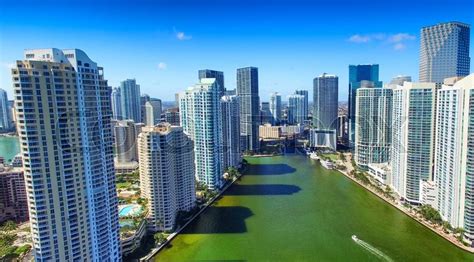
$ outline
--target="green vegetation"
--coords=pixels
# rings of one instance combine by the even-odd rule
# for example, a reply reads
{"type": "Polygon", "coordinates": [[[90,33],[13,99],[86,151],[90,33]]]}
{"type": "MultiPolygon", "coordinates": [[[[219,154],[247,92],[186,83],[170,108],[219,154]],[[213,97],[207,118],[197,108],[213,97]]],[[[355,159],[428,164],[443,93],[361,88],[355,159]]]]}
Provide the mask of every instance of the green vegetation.
{"type": "Polygon", "coordinates": [[[163,233],[159,232],[154,234],[154,238],[156,245],[160,245],[166,241],[166,235],[163,233]]]}
{"type": "Polygon", "coordinates": [[[17,224],[13,221],[9,220],[5,222],[0,226],[0,231],[4,232],[7,231],[12,231],[17,229],[17,224]]]}
{"type": "MultiPolygon", "coordinates": [[[[443,222],[441,217],[438,211],[431,206],[429,205],[422,205],[419,209],[420,214],[427,220],[433,223],[438,224],[442,224],[443,222]]],[[[450,226],[448,222],[449,228],[450,226]]]]}
{"type": "Polygon", "coordinates": [[[129,187],[133,184],[130,182],[121,182],[116,184],[117,189],[126,189],[131,188],[129,187]]]}
{"type": "Polygon", "coordinates": [[[325,154],[320,154],[320,158],[327,161],[329,160],[333,162],[337,161],[339,158],[340,160],[340,158],[339,154],[335,153],[329,153],[325,154]]]}
{"type": "Polygon", "coordinates": [[[14,233],[7,232],[3,231],[0,231],[0,261],[4,258],[15,258],[21,256],[31,248],[30,245],[24,245],[19,247],[13,246],[13,244],[17,237],[14,233]]]}
{"type": "Polygon", "coordinates": [[[370,181],[366,175],[362,172],[353,172],[354,177],[365,185],[371,184],[370,181]]]}

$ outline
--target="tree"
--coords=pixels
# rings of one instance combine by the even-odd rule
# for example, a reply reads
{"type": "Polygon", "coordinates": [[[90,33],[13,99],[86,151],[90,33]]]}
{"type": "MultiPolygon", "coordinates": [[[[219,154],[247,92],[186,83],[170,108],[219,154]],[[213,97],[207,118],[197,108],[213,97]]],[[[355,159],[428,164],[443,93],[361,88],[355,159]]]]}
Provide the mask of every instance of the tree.
{"type": "Polygon", "coordinates": [[[156,245],[160,245],[166,241],[166,238],[164,234],[160,232],[154,234],[154,238],[156,245]]]}

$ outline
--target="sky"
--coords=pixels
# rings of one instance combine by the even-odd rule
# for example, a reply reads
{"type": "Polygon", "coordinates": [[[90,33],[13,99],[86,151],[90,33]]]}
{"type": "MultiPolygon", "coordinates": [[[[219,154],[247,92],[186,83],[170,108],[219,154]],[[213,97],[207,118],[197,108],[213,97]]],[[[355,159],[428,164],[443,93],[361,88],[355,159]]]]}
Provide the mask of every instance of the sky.
{"type": "MultiPolygon", "coordinates": [[[[352,1],[348,0],[282,1],[215,0],[187,1],[180,0],[168,1],[137,0],[133,1],[47,0],[18,0],[12,1],[0,0],[0,88],[7,90],[11,99],[12,89],[10,70],[15,61],[23,59],[24,49],[57,47],[61,49],[74,48],[82,49],[93,60],[104,68],[105,77],[113,88],[126,78],[135,78],[140,85],[142,93],[167,101],[175,100],[173,95],[198,82],[198,69],[212,69],[224,72],[226,89],[233,89],[236,85],[236,68],[254,66],[259,68],[259,92],[261,101],[268,101],[270,92],[280,92],[284,98],[298,89],[308,89],[312,98],[313,78],[325,72],[339,76],[339,101],[347,101],[348,64],[380,64],[380,79],[385,82],[398,75],[409,75],[418,80],[419,36],[421,27],[449,21],[459,21],[473,25],[474,7],[473,0],[371,0],[352,1]]],[[[471,59],[473,55],[473,37],[471,37],[471,59]]]]}

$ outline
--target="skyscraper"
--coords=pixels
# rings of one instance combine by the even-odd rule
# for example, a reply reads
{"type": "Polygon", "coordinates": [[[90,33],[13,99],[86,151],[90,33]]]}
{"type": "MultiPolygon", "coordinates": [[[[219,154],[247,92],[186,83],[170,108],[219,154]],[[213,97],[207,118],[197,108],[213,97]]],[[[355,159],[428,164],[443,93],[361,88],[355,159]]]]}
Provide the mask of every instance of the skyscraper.
{"type": "Polygon", "coordinates": [[[338,77],[334,75],[323,73],[321,76],[314,78],[313,83],[313,125],[316,129],[323,130],[337,130],[338,104],[338,77]]]}
{"type": "Polygon", "coordinates": [[[270,103],[268,102],[261,102],[260,113],[261,120],[260,123],[263,124],[268,123],[272,123],[273,121],[272,112],[271,114],[270,107],[270,103]]]}
{"type": "Polygon", "coordinates": [[[112,119],[117,120],[121,120],[122,118],[122,112],[121,99],[120,88],[113,88],[111,95],[112,116],[112,119]]]}
{"type": "Polygon", "coordinates": [[[294,94],[288,96],[288,124],[298,124],[303,125],[305,120],[304,113],[304,109],[305,97],[302,95],[294,94]]]}
{"type": "Polygon", "coordinates": [[[223,158],[222,160],[224,164],[223,167],[225,169],[229,167],[238,167],[242,160],[242,152],[240,148],[240,139],[239,102],[237,96],[223,96],[220,101],[221,105],[222,117],[222,128],[223,158]]]}
{"type": "Polygon", "coordinates": [[[0,131],[7,131],[11,129],[12,127],[12,122],[10,116],[10,110],[8,104],[8,99],[6,91],[2,89],[0,89],[0,131]]]}
{"type": "Polygon", "coordinates": [[[195,175],[194,168],[193,147],[192,142],[189,137],[184,134],[182,127],[172,126],[167,123],[161,123],[155,126],[148,126],[143,128],[138,138],[138,143],[140,179],[141,196],[148,200],[149,213],[147,218],[148,224],[148,228],[153,231],[170,231],[174,229],[177,213],[180,211],[189,211],[195,206],[195,175]]]}
{"type": "Polygon", "coordinates": [[[393,77],[389,84],[392,85],[396,86],[397,85],[403,86],[404,82],[412,82],[412,80],[411,76],[397,75],[399,76],[393,77]]]}
{"type": "Polygon", "coordinates": [[[453,86],[447,85],[443,85],[437,95],[435,157],[434,170],[436,184],[438,187],[438,208],[442,218],[447,221],[455,228],[459,227],[465,229],[465,236],[471,243],[474,239],[474,200],[472,196],[474,195],[474,73],[457,82],[453,86]]]}
{"type": "Polygon", "coordinates": [[[282,115],[282,105],[281,96],[280,94],[275,92],[270,95],[270,111],[272,115],[273,120],[273,124],[277,125],[280,123],[282,115]]]}
{"type": "Polygon", "coordinates": [[[303,105],[303,122],[307,120],[308,119],[309,111],[309,99],[308,90],[297,90],[296,89],[295,94],[304,96],[303,105]]]}
{"type": "Polygon", "coordinates": [[[144,94],[140,96],[140,112],[141,118],[140,122],[146,124],[146,103],[150,101],[151,101],[151,97],[147,94],[144,94]]]}
{"type": "Polygon", "coordinates": [[[435,114],[435,106],[436,88],[434,83],[417,83],[405,82],[403,86],[398,86],[393,89],[392,141],[391,154],[392,180],[391,184],[395,191],[404,199],[414,204],[420,204],[421,198],[420,180],[426,181],[432,179],[432,167],[434,156],[433,152],[434,140],[435,114]]]}
{"type": "Polygon", "coordinates": [[[137,123],[141,123],[141,109],[140,90],[140,86],[136,84],[136,79],[128,79],[121,82],[120,88],[121,110],[123,115],[121,119],[130,119],[137,123]]]}
{"type": "Polygon", "coordinates": [[[136,124],[133,120],[127,119],[129,120],[120,120],[115,123],[114,129],[115,145],[117,157],[117,163],[128,163],[134,161],[138,161],[137,147],[136,142],[137,137],[139,133],[137,129],[136,124]]]}
{"type": "Polygon", "coordinates": [[[242,143],[242,150],[258,151],[260,146],[259,143],[259,130],[260,116],[259,97],[258,92],[259,88],[258,83],[258,68],[255,67],[237,68],[237,95],[239,96],[240,106],[240,115],[242,143]]]}
{"type": "Polygon", "coordinates": [[[420,60],[419,74],[420,82],[429,82],[442,83],[445,78],[468,75],[470,70],[469,44],[470,42],[470,25],[458,22],[449,22],[421,28],[421,35],[420,60]]]}
{"type": "Polygon", "coordinates": [[[197,180],[204,183],[211,189],[219,188],[222,184],[223,165],[222,158],[222,122],[221,124],[222,116],[218,86],[215,78],[202,78],[199,83],[183,92],[179,96],[179,109],[181,125],[185,133],[193,140],[195,157],[196,175],[197,180]]]}
{"type": "Polygon", "coordinates": [[[391,88],[361,88],[357,90],[356,107],[356,113],[355,148],[355,152],[354,157],[356,164],[367,168],[368,164],[389,162],[390,156],[392,115],[392,99],[393,93],[391,88]]]}
{"type": "Polygon", "coordinates": [[[224,75],[224,73],[220,71],[213,70],[207,69],[203,69],[205,70],[199,70],[198,72],[199,80],[205,78],[215,78],[218,85],[219,92],[219,96],[221,97],[225,95],[224,75]]]}
{"type": "Polygon", "coordinates": [[[151,126],[158,124],[161,120],[162,108],[162,104],[161,100],[157,99],[153,99],[145,103],[146,117],[146,125],[151,126]]]}
{"type": "Polygon", "coordinates": [[[0,163],[0,224],[7,220],[12,220],[20,222],[28,221],[28,206],[24,176],[22,168],[14,168],[5,166],[0,163]]]}
{"type": "Polygon", "coordinates": [[[379,64],[373,64],[371,65],[349,65],[349,86],[348,111],[349,125],[348,132],[348,136],[350,145],[353,145],[355,141],[355,132],[356,110],[356,100],[357,90],[362,87],[374,87],[378,88],[382,87],[382,83],[379,79],[379,64]]]}
{"type": "Polygon", "coordinates": [[[50,47],[50,49],[25,50],[25,60],[16,62],[16,67],[12,69],[16,114],[21,147],[27,192],[34,254],[37,261],[117,261],[121,259],[120,248],[117,199],[112,148],[111,103],[111,91],[103,74],[103,68],[98,66],[83,51],[76,49],[61,50],[50,47]]]}

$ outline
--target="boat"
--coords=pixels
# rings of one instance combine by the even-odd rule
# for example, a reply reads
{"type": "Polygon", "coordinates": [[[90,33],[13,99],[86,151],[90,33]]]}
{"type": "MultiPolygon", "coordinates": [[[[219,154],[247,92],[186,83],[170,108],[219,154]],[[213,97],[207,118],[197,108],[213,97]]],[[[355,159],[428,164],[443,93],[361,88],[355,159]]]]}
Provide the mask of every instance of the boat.
{"type": "Polygon", "coordinates": [[[310,158],[314,160],[319,160],[320,159],[317,154],[316,152],[312,152],[310,155],[310,158]]]}
{"type": "Polygon", "coordinates": [[[358,239],[356,235],[352,235],[352,240],[357,241],[358,241],[358,239]]]}

